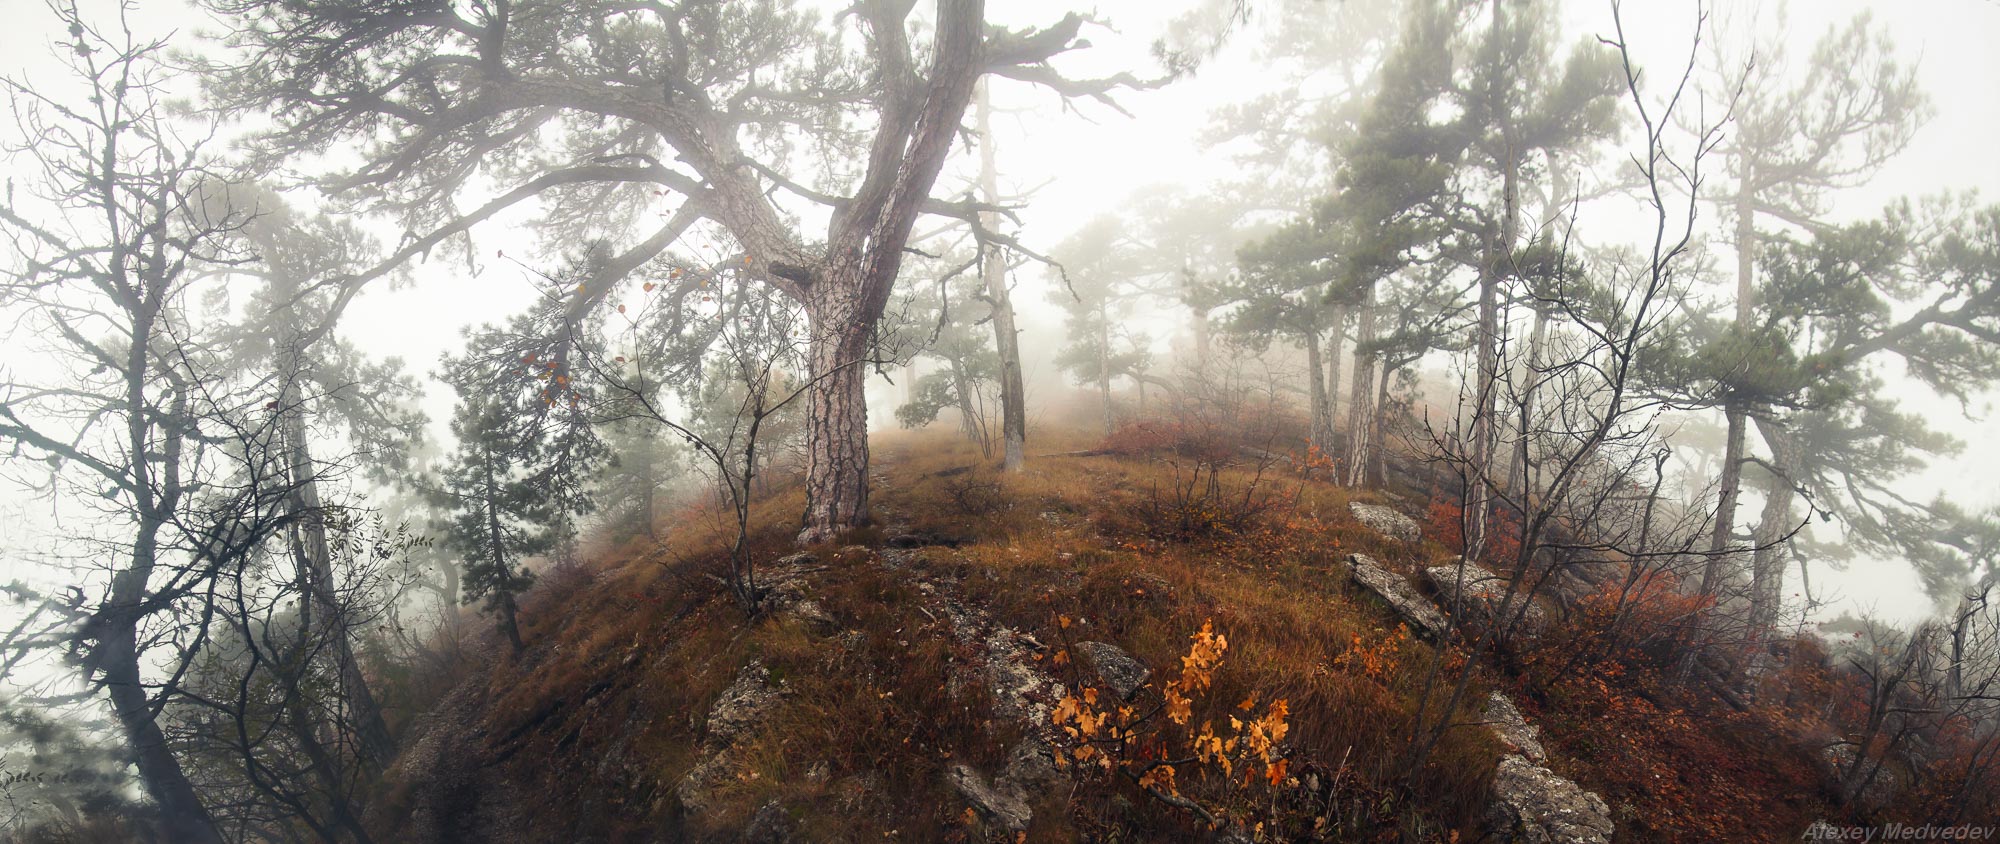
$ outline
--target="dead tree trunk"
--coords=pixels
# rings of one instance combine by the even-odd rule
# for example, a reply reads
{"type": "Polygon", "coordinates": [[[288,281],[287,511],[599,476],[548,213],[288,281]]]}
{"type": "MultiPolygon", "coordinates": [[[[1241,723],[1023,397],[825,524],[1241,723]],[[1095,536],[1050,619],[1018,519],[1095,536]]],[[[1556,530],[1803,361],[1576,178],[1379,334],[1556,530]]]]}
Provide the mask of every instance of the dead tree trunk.
{"type": "MultiPolygon", "coordinates": [[[[987,295],[991,299],[996,348],[1000,364],[1000,395],[1002,407],[1003,471],[1018,472],[1025,464],[1025,387],[1019,347],[1019,337],[1006,277],[1005,257],[998,246],[991,246],[986,256],[983,271],[987,295]]],[[[981,140],[981,188],[986,202],[996,205],[999,201],[994,143],[986,85],[982,84],[978,92],[978,130],[981,140]]],[[[997,224],[998,214],[989,211],[981,214],[982,226],[991,232],[997,224]]]]}

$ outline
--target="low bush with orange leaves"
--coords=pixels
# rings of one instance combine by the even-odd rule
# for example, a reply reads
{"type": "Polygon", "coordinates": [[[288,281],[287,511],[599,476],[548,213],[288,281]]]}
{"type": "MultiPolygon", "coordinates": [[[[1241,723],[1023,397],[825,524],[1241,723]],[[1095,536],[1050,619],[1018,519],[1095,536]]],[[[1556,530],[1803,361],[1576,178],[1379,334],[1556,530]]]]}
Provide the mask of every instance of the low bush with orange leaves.
{"type": "MultiPolygon", "coordinates": [[[[1057,758],[1085,781],[1116,776],[1153,798],[1186,811],[1210,830],[1233,826],[1258,835],[1268,819],[1258,816],[1258,807],[1269,805],[1274,791],[1299,787],[1281,746],[1288,732],[1289,702],[1281,697],[1260,707],[1255,693],[1236,705],[1221,730],[1211,717],[1195,722],[1228,649],[1227,638],[1207,622],[1194,634],[1178,675],[1158,688],[1158,699],[1142,705],[1113,700],[1096,686],[1082,684],[1075,679],[1050,718],[1070,742],[1057,758]]],[[[1059,663],[1070,666],[1064,647],[1059,663]]]]}

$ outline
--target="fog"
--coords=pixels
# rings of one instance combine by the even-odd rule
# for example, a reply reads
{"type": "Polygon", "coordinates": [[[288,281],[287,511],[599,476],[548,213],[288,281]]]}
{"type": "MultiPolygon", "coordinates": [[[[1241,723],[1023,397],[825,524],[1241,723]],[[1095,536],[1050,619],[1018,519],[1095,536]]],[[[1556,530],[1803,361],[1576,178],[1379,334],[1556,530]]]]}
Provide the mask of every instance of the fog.
{"type": "MultiPolygon", "coordinates": [[[[1020,331],[1031,459],[1048,451],[1034,429],[1093,420],[1096,383],[1058,362],[1069,335],[1062,270],[1044,259],[1106,217],[1135,232],[1173,209],[1226,208],[1201,234],[1223,248],[1213,284],[1243,276],[1234,252],[1313,214],[1319,202],[1345,189],[1340,155],[1295,124],[1266,134],[1226,129],[1272,102],[1302,114],[1372,94],[1370,61],[1357,62],[1362,80],[1344,77],[1341,65],[1285,52],[1291,44],[1341,41],[1320,28],[1382,26],[1365,0],[1316,4],[1175,0],[1105,0],[1092,6],[1080,34],[1088,43],[1049,62],[1067,79],[1130,78],[1098,99],[1004,78],[988,79],[999,190],[1018,249],[1008,277],[1020,331]],[[1192,70],[1170,79],[1156,52],[1163,38],[1180,46],[1226,31],[1192,70]]],[[[1931,110],[1905,149],[1852,184],[1829,191],[1817,223],[1827,228],[1879,219],[1894,202],[1946,195],[1975,195],[1978,206],[2000,201],[2000,169],[1990,147],[1999,134],[2000,4],[1989,0],[1934,0],[1896,4],[1821,0],[1795,3],[1718,2],[1693,55],[1706,69],[1758,53],[1790,75],[1770,84],[1814,86],[1808,59],[1821,36],[1867,14],[1873,33],[1910,66],[1931,110]]],[[[568,233],[540,228],[536,203],[526,203],[472,227],[461,253],[446,247],[366,286],[340,318],[337,335],[375,359],[399,360],[420,385],[428,454],[452,449],[454,410],[464,400],[441,377],[441,359],[465,351],[468,330],[503,323],[549,297],[550,281],[587,246],[568,233]]],[[[1994,384],[1969,384],[1964,402],[1942,395],[1895,366],[1875,366],[1885,397],[1964,445],[1943,460],[1923,458],[1889,486],[1910,503],[1944,499],[1974,514],[2000,506],[2000,429],[1994,384]]],[[[57,590],[91,562],[74,525],[117,517],[45,490],[39,451],[9,442],[0,494],[0,579],[57,590]]],[[[1784,595],[1814,594],[1811,622],[1866,614],[1909,627],[1938,613],[1954,596],[1927,593],[1909,561],[1876,552],[1849,560],[1817,558],[1786,568],[1784,595]]],[[[1653,221],[1641,191],[1606,187],[1631,176],[1639,126],[1625,115],[1614,138],[1574,169],[1587,194],[1572,207],[1575,240],[1594,249],[1645,248],[1653,221]]],[[[1698,14],[1693,2],[1626,3],[1622,26],[1650,102],[1661,104],[1688,60],[1698,14]]],[[[68,35],[38,1],[9,0],[0,34],[0,72],[54,98],[74,89],[62,62],[68,35]]],[[[1200,363],[1186,303],[1164,293],[1123,301],[1113,316],[1119,330],[1142,341],[1165,381],[1200,363]]],[[[165,0],[130,5],[135,29],[167,42],[177,63],[223,54],[210,12],[165,0]]],[[[1703,279],[1685,309],[1724,308],[1734,294],[1732,220],[1708,195],[1695,208],[1703,279]]],[[[47,357],[53,343],[12,313],[0,345],[0,381],[29,383],[63,378],[63,363],[47,357]]],[[[1418,379],[1412,406],[1454,412],[1471,353],[1433,350],[1407,367],[1418,379]]],[[[868,429],[892,432],[915,377],[942,366],[934,360],[868,368],[868,429]]],[[[1615,37],[1612,3],[1566,0],[1558,5],[1555,52],[1615,37]]],[[[1662,423],[1688,426],[1672,465],[1691,474],[1722,459],[1700,441],[1725,415],[1712,402],[1662,423]]],[[[977,194],[980,164],[966,134],[957,140],[930,196],[954,201],[977,194]]],[[[1017,29],[1044,26],[1075,10],[1069,3],[1015,0],[988,9],[992,24],[1017,29]]],[[[829,210],[772,188],[773,204],[810,239],[824,236],[829,210]]],[[[1306,367],[1297,343],[1281,339],[1240,355],[1299,379],[1306,367]]],[[[713,231],[699,231],[671,250],[717,266],[738,251],[713,231]]],[[[415,237],[383,213],[346,217],[390,248],[415,237]]],[[[279,178],[353,164],[354,151],[337,144],[320,156],[300,156],[279,178]]],[[[18,131],[0,130],[8,138],[7,199],[32,179],[18,131]]],[[[251,114],[228,124],[213,151],[225,158],[268,122],[251,114]]],[[[1703,100],[1682,113],[1681,132],[1720,118],[1729,103],[1703,100]]],[[[970,239],[923,241],[947,221],[919,218],[911,246],[969,248],[970,239]]],[[[311,187],[291,186],[286,200],[302,211],[337,208],[311,187]]],[[[895,294],[913,295],[939,283],[906,267],[895,294]]],[[[1840,525],[1803,514],[1820,543],[1840,544],[1840,525]]],[[[483,176],[463,202],[468,208],[500,192],[505,184],[483,176]]],[[[1755,523],[1762,493],[1747,484],[1737,524],[1755,523]]],[[[9,682],[64,676],[53,663],[30,663],[9,682]]],[[[1125,377],[1115,385],[1121,409],[1133,406],[1138,382],[1125,377]]],[[[113,19],[117,3],[82,3],[85,16],[113,19]]],[[[201,93],[184,77],[173,93],[190,109],[201,93]]],[[[807,4],[814,15],[831,22],[846,3],[807,4]]],[[[623,249],[644,234],[637,227],[608,235],[623,249]]],[[[1806,228],[1774,221],[1766,227],[1805,240],[1806,228]]],[[[1905,318],[1927,299],[1913,295],[1897,305],[1905,318]]],[[[1526,336],[1529,318],[1516,312],[1510,329],[1526,336]]],[[[1731,177],[1717,166],[1711,184],[1722,191],[1731,177]]],[[[1696,477],[1691,500],[1713,493],[1696,477]]],[[[1354,396],[1330,408],[1343,421],[1354,396]]],[[[387,487],[357,482],[360,498],[387,487]]],[[[950,428],[957,411],[947,410],[935,426],[950,428]]],[[[920,31],[936,23],[922,3],[920,31]]],[[[1181,244],[1145,241],[1162,254],[1181,244]]],[[[1237,303],[1216,306],[1218,321],[1237,303]]]]}

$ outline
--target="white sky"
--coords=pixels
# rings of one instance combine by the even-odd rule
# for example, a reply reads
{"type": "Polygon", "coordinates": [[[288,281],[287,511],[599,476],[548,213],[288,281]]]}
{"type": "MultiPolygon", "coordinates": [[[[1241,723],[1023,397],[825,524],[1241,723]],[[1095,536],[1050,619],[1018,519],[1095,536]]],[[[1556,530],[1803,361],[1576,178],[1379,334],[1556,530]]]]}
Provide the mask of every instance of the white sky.
{"type": "MultiPolygon", "coordinates": [[[[1199,186],[1226,175],[1228,162],[1195,143],[1211,111],[1269,85],[1238,43],[1196,77],[1159,91],[1126,94],[1119,99],[1132,118],[1087,102],[1076,106],[1080,114],[1057,114],[1051,94],[998,87],[995,101],[1005,109],[1039,107],[1039,112],[996,120],[1003,179],[1009,186],[1043,186],[1025,212],[1027,243],[1048,248],[1081,222],[1119,208],[1127,193],[1158,182],[1199,186]]],[[[1787,35],[1793,57],[1802,58],[1827,26],[1869,8],[1905,58],[1919,58],[1921,83],[1937,110],[1910,148],[1867,185],[1839,198],[1834,215],[1840,219],[1868,218],[1893,198],[1977,188],[1987,201],[2000,201],[2000,170],[1990,148],[2000,132],[2000,49],[2000,3],[1993,0],[1917,0],[1901,3],[1817,0],[1792,7],[1787,35]]],[[[417,371],[429,371],[441,353],[456,347],[459,326],[503,319],[524,304],[534,287],[517,266],[490,261],[476,278],[458,264],[421,267],[416,284],[400,290],[375,289],[356,301],[343,330],[379,355],[404,357],[417,371]]],[[[1998,501],[1992,475],[2000,466],[2000,426],[1992,419],[1989,400],[1975,408],[1981,418],[1967,421],[1954,406],[1938,405],[1934,420],[1970,443],[1964,456],[1944,462],[1911,483],[1921,499],[1940,488],[1969,504],[1998,501]]],[[[1117,69],[1139,60],[1160,25],[1184,7],[1186,0],[1121,0],[1095,4],[1099,18],[1115,23],[1119,31],[1090,30],[1094,48],[1064,60],[1074,70],[1117,69]]],[[[52,22],[37,0],[0,0],[8,21],[0,30],[0,71],[39,81],[55,79],[60,69],[48,56],[52,22]]],[[[1837,576],[1817,570],[1814,585],[1847,594],[1856,605],[1906,620],[1923,611],[1925,602],[1896,563],[1863,563],[1837,576]]],[[[1678,66],[1689,3],[1631,2],[1626,29],[1640,57],[1649,64],[1678,66]]],[[[1060,317],[1045,300],[1041,273],[1023,273],[1015,299],[1035,350],[1060,340],[1060,317]]],[[[1058,19],[1066,5],[1042,0],[995,0],[991,16],[1016,25],[1058,19]]],[[[1610,32],[1606,3],[1572,0],[1566,5],[1567,42],[1583,34],[1610,32]]],[[[200,26],[177,0],[149,0],[138,5],[143,26],[188,31],[200,26]]],[[[496,225],[478,233],[481,254],[526,240],[521,232],[496,225]]],[[[427,407],[438,422],[449,412],[449,390],[435,389],[427,407]]],[[[19,499],[0,506],[0,517],[19,525],[19,499]]],[[[1047,374],[1046,353],[1030,361],[1030,381],[1047,374]]],[[[0,579],[6,579],[19,557],[0,557],[0,579]]],[[[0,536],[0,549],[15,544],[0,536]]]]}

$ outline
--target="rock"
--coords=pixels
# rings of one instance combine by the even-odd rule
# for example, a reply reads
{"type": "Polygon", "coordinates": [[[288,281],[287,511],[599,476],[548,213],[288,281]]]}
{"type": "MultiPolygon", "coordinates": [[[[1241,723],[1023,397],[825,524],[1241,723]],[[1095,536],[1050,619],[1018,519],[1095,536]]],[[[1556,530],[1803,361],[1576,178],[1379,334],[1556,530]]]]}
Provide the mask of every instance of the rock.
{"type": "Polygon", "coordinates": [[[1607,804],[1595,793],[1584,791],[1573,782],[1531,762],[1522,756],[1509,754],[1503,758],[1496,770],[1493,783],[1494,797],[1487,814],[1496,841],[1532,844],[1608,844],[1616,831],[1607,804]]]}
{"type": "Polygon", "coordinates": [[[1440,641],[1448,628],[1447,618],[1430,602],[1421,596],[1400,576],[1383,568],[1373,559],[1361,554],[1351,554],[1347,559],[1353,579],[1360,585],[1379,597],[1404,620],[1411,624],[1417,633],[1434,642],[1440,641]]]}
{"type": "Polygon", "coordinates": [[[1150,677],[1150,669],[1118,647],[1104,642],[1086,641],[1077,646],[1090,660],[1100,679],[1123,700],[1130,700],[1150,677]]]}
{"type": "MultiPolygon", "coordinates": [[[[1901,789],[1900,779],[1895,770],[1885,763],[1870,782],[1854,797],[1863,808],[1879,809],[1888,805],[1890,801],[1901,789]]],[[[1824,748],[1819,755],[1826,774],[1837,790],[1847,788],[1844,778],[1850,767],[1854,764],[1855,748],[1848,744],[1835,744],[1824,748]]],[[[1865,769],[1861,776],[1868,776],[1865,769]]]]}
{"type": "Polygon", "coordinates": [[[760,722],[779,699],[781,693],[769,683],[769,670],[758,660],[753,660],[740,669],[734,682],[718,697],[705,722],[704,742],[712,747],[725,747],[760,722]]]}
{"type": "Polygon", "coordinates": [[[1054,751],[1050,746],[1036,739],[1026,739],[1015,745],[1009,754],[1002,780],[1031,793],[1049,792],[1068,785],[1070,779],[1056,766],[1054,751]]]}
{"type": "Polygon", "coordinates": [[[1388,506],[1350,502],[1349,509],[1360,523],[1379,534],[1394,540],[1411,543],[1419,542],[1422,530],[1416,522],[1398,511],[1388,506]]]}
{"type": "Polygon", "coordinates": [[[1024,831],[1033,815],[1020,789],[1004,782],[998,785],[990,785],[975,771],[963,763],[955,763],[947,773],[947,780],[985,821],[1011,831],[1024,831]]]}
{"type": "Polygon", "coordinates": [[[753,660],[740,669],[735,680],[717,699],[704,722],[702,746],[707,753],[677,784],[674,791],[684,810],[693,815],[704,815],[711,809],[714,790],[737,765],[734,748],[737,741],[760,724],[781,697],[781,692],[769,683],[769,672],[760,661],[753,660]]]}
{"type": "Polygon", "coordinates": [[[796,821],[776,799],[761,805],[744,829],[740,840],[745,844],[787,844],[795,840],[796,821]]]}
{"type": "MultiPolygon", "coordinates": [[[[1498,606],[1507,589],[1507,580],[1471,562],[1465,562],[1462,573],[1463,599],[1458,599],[1461,573],[1457,565],[1432,567],[1425,570],[1425,577],[1448,611],[1453,605],[1462,603],[1465,607],[1461,621],[1489,622],[1498,617],[1509,623],[1527,597],[1518,593],[1509,600],[1505,608],[1498,606]]],[[[1530,602],[1514,635],[1538,636],[1546,627],[1549,617],[1540,605],[1530,602]]]]}
{"type": "Polygon", "coordinates": [[[1545,764],[1547,760],[1546,752],[1538,740],[1539,727],[1528,724],[1518,709],[1508,697],[1500,692],[1495,691],[1490,694],[1483,715],[1489,726],[1506,744],[1536,764],[1545,764]]]}

